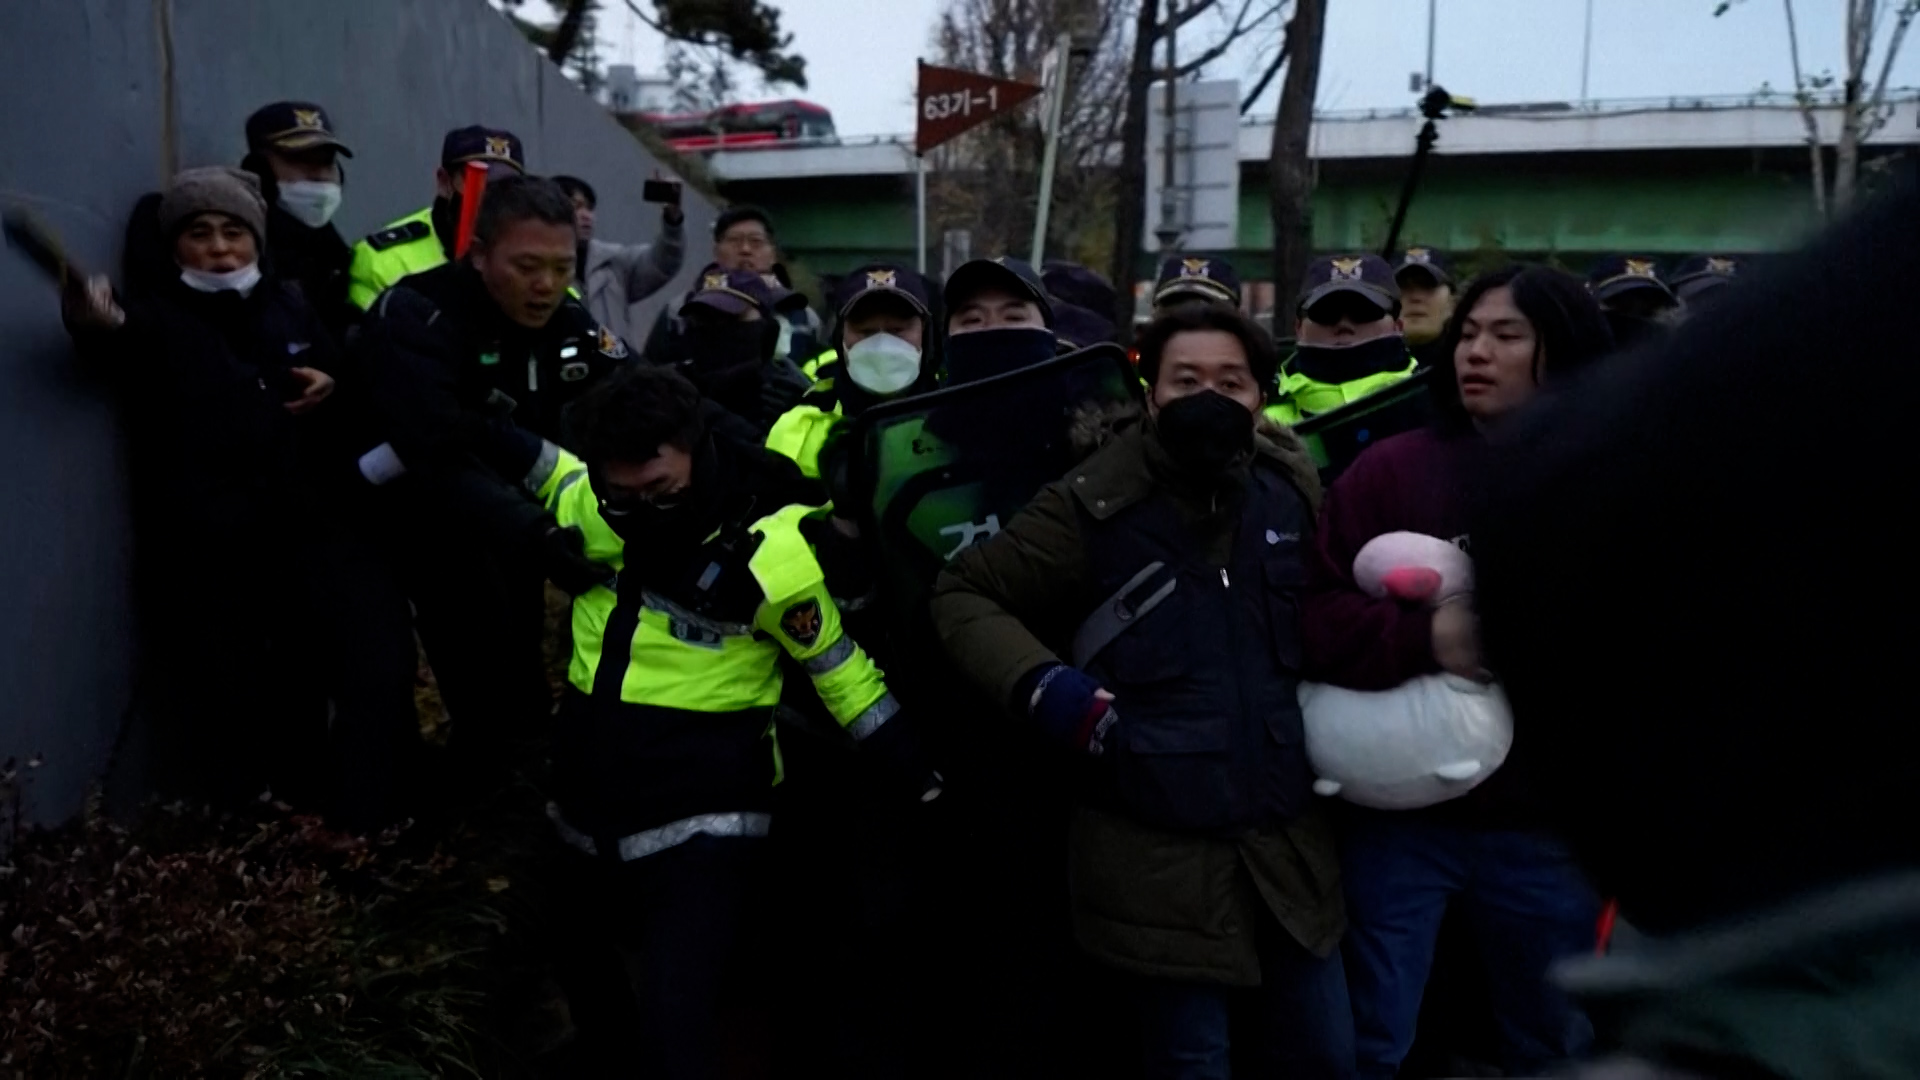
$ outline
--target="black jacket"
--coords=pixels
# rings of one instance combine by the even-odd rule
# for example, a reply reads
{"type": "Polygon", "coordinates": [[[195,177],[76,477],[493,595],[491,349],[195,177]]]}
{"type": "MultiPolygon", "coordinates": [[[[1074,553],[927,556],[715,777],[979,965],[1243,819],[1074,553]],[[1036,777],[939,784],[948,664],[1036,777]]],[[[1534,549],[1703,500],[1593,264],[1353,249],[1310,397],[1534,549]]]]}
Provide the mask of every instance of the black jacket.
{"type": "Polygon", "coordinates": [[[518,481],[533,463],[541,439],[564,445],[565,408],[605,375],[627,362],[628,352],[619,339],[604,331],[578,300],[568,297],[546,326],[535,331],[510,322],[490,297],[476,271],[464,264],[450,264],[409,278],[385,292],[368,315],[359,349],[371,374],[376,409],[396,452],[410,470],[428,469],[475,457],[508,479],[518,481]]]}
{"type": "Polygon", "coordinates": [[[274,545],[284,529],[299,529],[304,516],[351,487],[354,460],[371,438],[370,422],[347,362],[318,318],[294,288],[267,277],[248,295],[198,293],[178,281],[153,287],[144,298],[125,300],[128,322],[117,331],[82,333],[77,341],[84,357],[112,381],[122,397],[133,446],[133,472],[146,535],[177,539],[210,538],[229,545],[274,545]],[[302,391],[291,372],[294,367],[314,367],[336,377],[336,393],[311,413],[295,417],[283,405],[302,391]]]}
{"type": "Polygon", "coordinates": [[[295,283],[336,341],[346,342],[349,331],[360,322],[361,312],[348,298],[349,270],[352,258],[351,248],[331,223],[315,229],[301,223],[275,205],[270,211],[267,221],[268,238],[263,263],[268,272],[282,280],[295,283]]]}

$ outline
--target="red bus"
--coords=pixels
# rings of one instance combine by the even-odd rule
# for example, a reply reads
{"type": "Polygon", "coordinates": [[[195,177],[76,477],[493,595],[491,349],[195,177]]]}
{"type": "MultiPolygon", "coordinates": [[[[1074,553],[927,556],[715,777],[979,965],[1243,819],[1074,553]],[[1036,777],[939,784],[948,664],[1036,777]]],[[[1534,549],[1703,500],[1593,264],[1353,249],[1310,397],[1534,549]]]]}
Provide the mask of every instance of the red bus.
{"type": "Polygon", "coordinates": [[[685,152],[766,147],[801,141],[831,141],[836,135],[831,114],[826,108],[800,100],[779,101],[725,106],[704,114],[630,114],[630,118],[651,128],[674,149],[685,152]]]}

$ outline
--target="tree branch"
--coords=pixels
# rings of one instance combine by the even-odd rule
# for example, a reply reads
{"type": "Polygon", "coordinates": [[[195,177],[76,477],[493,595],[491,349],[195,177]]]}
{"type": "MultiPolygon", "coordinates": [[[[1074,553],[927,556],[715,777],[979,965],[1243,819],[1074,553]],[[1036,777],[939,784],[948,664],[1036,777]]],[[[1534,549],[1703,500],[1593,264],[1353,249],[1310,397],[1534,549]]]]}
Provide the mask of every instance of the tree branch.
{"type": "Polygon", "coordinates": [[[547,57],[553,64],[562,65],[572,53],[579,41],[592,0],[567,0],[563,15],[548,44],[547,57]]]}
{"type": "Polygon", "coordinates": [[[1239,113],[1244,114],[1255,104],[1284,66],[1290,54],[1292,42],[1291,25],[1283,40],[1279,50],[1252,89],[1243,99],[1239,107],[1239,113]]]}
{"type": "Polygon", "coordinates": [[[664,36],[668,33],[660,21],[650,16],[639,7],[635,0],[623,0],[627,9],[647,27],[664,36]]]}

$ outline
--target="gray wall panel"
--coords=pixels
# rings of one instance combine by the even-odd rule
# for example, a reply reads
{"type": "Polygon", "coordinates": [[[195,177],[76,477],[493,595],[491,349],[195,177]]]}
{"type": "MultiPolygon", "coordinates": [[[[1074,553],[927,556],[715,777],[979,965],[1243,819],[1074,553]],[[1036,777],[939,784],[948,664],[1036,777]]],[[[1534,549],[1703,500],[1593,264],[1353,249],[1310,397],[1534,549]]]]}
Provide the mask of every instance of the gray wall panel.
{"type": "MultiPolygon", "coordinates": [[[[481,0],[3,0],[0,17],[0,202],[30,205],[60,232],[78,260],[116,274],[124,216],[138,196],[161,183],[168,162],[186,166],[240,160],[243,117],[267,100],[306,97],[325,103],[355,153],[339,226],[352,238],[428,203],[441,137],[448,128],[478,122],[512,129],[525,140],[534,172],[572,172],[591,180],[601,193],[599,236],[620,242],[649,239],[659,211],[640,202],[641,185],[656,165],[637,142],[555,70],[481,0]],[[170,26],[174,115],[168,122],[162,25],[170,26]]],[[[0,252],[0,474],[7,477],[0,520],[0,757],[46,756],[25,792],[29,817],[54,822],[71,816],[105,768],[125,716],[138,714],[127,581],[131,545],[116,420],[104,397],[75,370],[52,291],[17,256],[0,252]]],[[[713,209],[689,194],[690,266],[670,291],[684,289],[703,260],[713,209]]],[[[208,678],[220,677],[218,652],[207,656],[208,678]]],[[[137,757],[138,733],[124,747],[137,757]]],[[[137,778],[138,761],[120,763],[137,778]]]]}

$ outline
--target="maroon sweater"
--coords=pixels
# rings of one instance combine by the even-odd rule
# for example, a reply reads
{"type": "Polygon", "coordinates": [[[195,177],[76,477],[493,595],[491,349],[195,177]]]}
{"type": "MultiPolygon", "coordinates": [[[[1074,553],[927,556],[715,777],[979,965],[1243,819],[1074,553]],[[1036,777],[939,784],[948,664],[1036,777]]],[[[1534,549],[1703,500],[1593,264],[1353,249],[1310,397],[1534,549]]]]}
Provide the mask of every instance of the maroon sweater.
{"type": "MultiPolygon", "coordinates": [[[[1440,669],[1432,654],[1430,608],[1366,594],[1353,580],[1351,570],[1359,550],[1377,536],[1396,531],[1417,532],[1453,541],[1468,551],[1466,483],[1483,443],[1476,434],[1444,435],[1427,428],[1385,439],[1362,453],[1334,483],[1324,497],[1316,542],[1309,559],[1309,582],[1302,620],[1308,679],[1359,690],[1384,690],[1440,669]]],[[[1486,826],[1527,827],[1537,823],[1527,797],[1519,734],[1503,767],[1466,796],[1415,813],[1486,826]]]]}

